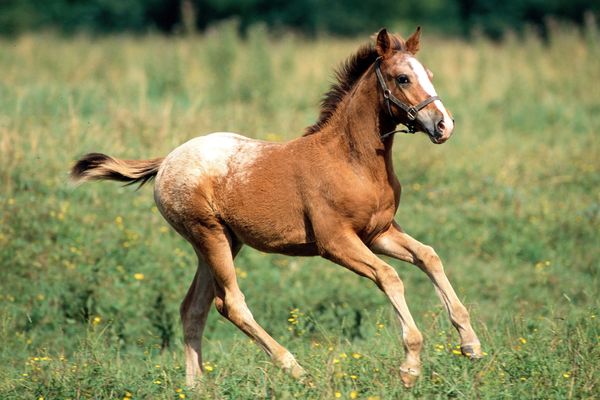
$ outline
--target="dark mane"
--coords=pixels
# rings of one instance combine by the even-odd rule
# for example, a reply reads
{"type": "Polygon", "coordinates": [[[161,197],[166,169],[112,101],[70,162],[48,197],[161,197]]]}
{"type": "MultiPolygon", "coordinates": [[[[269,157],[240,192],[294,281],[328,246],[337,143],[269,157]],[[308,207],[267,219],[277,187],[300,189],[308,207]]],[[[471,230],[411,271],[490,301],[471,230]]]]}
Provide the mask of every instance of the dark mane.
{"type": "MultiPolygon", "coordinates": [[[[335,71],[335,77],[336,81],[332,84],[330,90],[322,97],[320,114],[316,123],[306,128],[304,136],[316,133],[324,127],[336,110],[338,105],[347,93],[351,91],[354,86],[370,66],[374,63],[378,56],[375,46],[371,44],[367,44],[360,47],[357,52],[346,59],[335,71]]],[[[404,40],[398,36],[390,35],[392,46],[396,51],[405,51],[405,46],[404,40]]]]}

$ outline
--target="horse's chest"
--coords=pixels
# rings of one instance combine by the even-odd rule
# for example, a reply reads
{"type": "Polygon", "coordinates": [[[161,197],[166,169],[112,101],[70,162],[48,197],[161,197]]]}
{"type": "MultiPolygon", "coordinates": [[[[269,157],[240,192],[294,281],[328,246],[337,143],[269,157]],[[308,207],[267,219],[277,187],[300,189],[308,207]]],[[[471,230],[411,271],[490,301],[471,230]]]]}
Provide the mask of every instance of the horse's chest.
{"type": "Polygon", "coordinates": [[[392,186],[378,187],[373,187],[368,190],[359,191],[350,203],[346,211],[351,216],[353,228],[359,235],[365,239],[371,238],[379,233],[390,225],[394,217],[397,206],[397,196],[392,186]]]}

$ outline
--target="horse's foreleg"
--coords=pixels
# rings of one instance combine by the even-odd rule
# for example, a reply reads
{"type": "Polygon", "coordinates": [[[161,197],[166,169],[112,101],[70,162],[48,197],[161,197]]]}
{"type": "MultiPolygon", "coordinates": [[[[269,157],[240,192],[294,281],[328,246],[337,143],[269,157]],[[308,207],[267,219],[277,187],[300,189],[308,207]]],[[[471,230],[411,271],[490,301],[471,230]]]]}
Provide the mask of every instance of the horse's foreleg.
{"type": "Polygon", "coordinates": [[[377,238],[371,247],[374,252],[396,258],[416,265],[428,275],[433,283],[439,296],[448,312],[450,319],[460,336],[462,353],[471,358],[480,358],[482,354],[480,342],[471,325],[468,311],[458,298],[446,275],[440,258],[432,248],[421,243],[402,231],[400,227],[394,223],[387,232],[377,238]]]}
{"type": "Polygon", "coordinates": [[[413,386],[421,370],[420,354],[422,346],[422,336],[415,323],[408,308],[404,295],[404,287],[403,283],[394,269],[379,258],[354,234],[349,234],[343,237],[332,240],[324,246],[323,256],[351,270],[360,275],[368,278],[375,282],[380,289],[385,293],[394,307],[402,328],[403,343],[406,357],[400,368],[402,381],[407,388],[413,386]]]}
{"type": "Polygon", "coordinates": [[[211,304],[214,298],[214,288],[213,279],[207,266],[200,257],[197,271],[190,287],[180,307],[180,312],[183,328],[186,365],[186,385],[191,386],[196,385],[196,380],[202,376],[202,358],[201,345],[202,335],[211,304]]]}

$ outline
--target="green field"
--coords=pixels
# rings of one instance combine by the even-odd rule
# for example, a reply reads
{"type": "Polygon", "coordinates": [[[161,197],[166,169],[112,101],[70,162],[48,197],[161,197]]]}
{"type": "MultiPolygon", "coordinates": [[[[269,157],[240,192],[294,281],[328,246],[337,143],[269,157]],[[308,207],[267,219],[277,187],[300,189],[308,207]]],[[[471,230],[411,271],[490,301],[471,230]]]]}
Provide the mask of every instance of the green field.
{"type": "Polygon", "coordinates": [[[434,84],[456,119],[455,135],[448,143],[435,147],[425,135],[398,135],[394,147],[396,171],[404,188],[397,219],[407,232],[436,249],[457,292],[469,310],[487,356],[475,363],[455,354],[458,339],[426,275],[410,265],[390,260],[405,282],[407,302],[424,336],[423,375],[413,390],[403,389],[398,375],[403,352],[393,312],[384,295],[370,282],[324,260],[264,254],[246,247],[236,260],[240,284],[256,320],[295,355],[312,377],[313,387],[297,383],[276,368],[258,348],[214,310],[209,318],[204,340],[206,376],[199,391],[184,388],[184,362],[178,308],[196,269],[192,248],[168,227],[153,204],[151,184],[138,191],[112,183],[93,183],[74,188],[67,179],[74,159],[93,150],[124,158],[162,157],[186,139],[214,131],[232,131],[263,139],[282,141],[296,137],[317,118],[319,98],[327,89],[334,68],[363,42],[325,37],[312,42],[291,35],[274,38],[257,27],[242,41],[226,26],[203,37],[120,36],[100,38],[29,35],[0,43],[0,399],[161,398],[276,399],[513,398],[596,398],[600,392],[600,189],[600,34],[592,27],[580,32],[565,27],[552,30],[546,43],[531,34],[494,43],[479,38],[468,42],[423,34],[421,60],[435,73],[434,84]]]}

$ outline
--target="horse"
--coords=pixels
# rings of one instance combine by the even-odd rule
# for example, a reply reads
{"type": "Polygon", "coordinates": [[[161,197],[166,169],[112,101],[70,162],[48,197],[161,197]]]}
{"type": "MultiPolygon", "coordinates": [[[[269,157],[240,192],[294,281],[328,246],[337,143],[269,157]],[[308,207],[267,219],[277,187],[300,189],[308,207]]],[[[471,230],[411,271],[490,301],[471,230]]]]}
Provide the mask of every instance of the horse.
{"type": "Polygon", "coordinates": [[[423,132],[437,145],[446,142],[453,133],[454,121],[435,91],[431,73],[415,58],[420,46],[420,26],[407,40],[384,29],[378,32],[375,42],[363,45],[337,69],[337,80],[323,98],[319,118],[303,135],[287,142],[277,143],[256,140],[233,133],[220,132],[194,138],[178,147],[165,157],[148,160],[124,160],[97,153],[87,154],[72,167],[71,176],[75,181],[112,180],[142,185],[154,178],[154,196],[157,207],[168,223],[191,244],[198,258],[197,272],[179,308],[183,329],[187,385],[195,386],[203,374],[201,342],[207,316],[213,302],[218,312],[258,344],[274,363],[296,378],[304,379],[308,376],[291,353],[267,333],[254,318],[237,283],[234,259],[244,244],[264,252],[298,256],[320,256],[371,280],[389,299],[400,322],[405,358],[399,368],[401,380],[406,387],[413,386],[421,371],[420,355],[423,339],[405,302],[404,286],[395,269],[377,256],[384,255],[416,265],[430,278],[460,338],[462,354],[473,359],[483,356],[480,342],[471,325],[469,314],[449,282],[440,259],[433,248],[418,241],[405,232],[394,218],[400,200],[401,186],[394,172],[392,148],[397,125],[407,126],[403,132],[423,132]]]}

